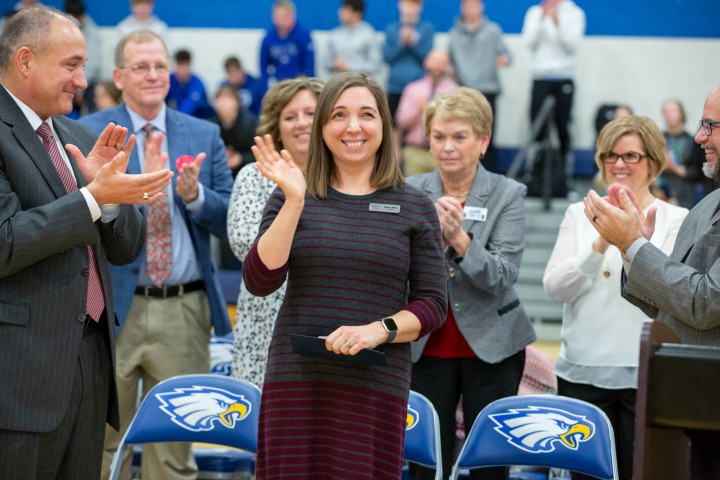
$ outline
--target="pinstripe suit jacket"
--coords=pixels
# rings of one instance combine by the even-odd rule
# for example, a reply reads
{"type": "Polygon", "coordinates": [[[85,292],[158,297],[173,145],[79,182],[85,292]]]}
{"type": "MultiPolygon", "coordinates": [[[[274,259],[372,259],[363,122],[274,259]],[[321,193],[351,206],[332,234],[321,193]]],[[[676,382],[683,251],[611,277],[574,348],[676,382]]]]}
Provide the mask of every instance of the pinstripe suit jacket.
{"type": "Polygon", "coordinates": [[[681,225],[673,251],[669,257],[656,247],[649,243],[640,248],[623,283],[623,296],[640,308],[649,316],[670,325],[684,343],[720,346],[720,209],[720,190],[716,190],[694,207],[681,225]]]}
{"type": "MultiPolygon", "coordinates": [[[[446,250],[445,265],[450,273],[448,279],[449,306],[452,310],[460,330],[479,359],[491,363],[497,363],[509,357],[534,341],[536,337],[528,315],[519,300],[514,287],[517,278],[524,247],[525,218],[524,207],[525,186],[504,176],[488,172],[480,163],[465,206],[488,209],[486,221],[463,220],[463,228],[472,238],[471,244],[464,257],[458,256],[452,248],[446,250]]],[[[444,194],[439,173],[435,172],[409,177],[406,182],[425,191],[434,203],[444,194]]],[[[412,344],[412,361],[418,361],[429,337],[425,336],[412,344]]]]}
{"type": "MultiPolygon", "coordinates": [[[[115,320],[113,299],[108,270],[108,261],[118,264],[131,262],[139,253],[144,240],[145,224],[140,212],[132,205],[121,206],[119,216],[111,223],[93,222],[86,202],[80,190],[67,195],[59,176],[37,135],[20,109],[4,88],[0,89],[0,429],[46,433],[56,428],[67,410],[83,332],[88,282],[87,269],[89,262],[86,245],[94,244],[109,319],[115,320]]],[[[61,142],[76,144],[86,155],[92,148],[96,139],[89,131],[65,117],[54,117],[53,124],[61,142]]],[[[108,412],[108,423],[118,426],[116,395],[110,394],[112,404],[108,412]]],[[[85,182],[71,156],[71,163],[79,185],[84,186],[85,182]]],[[[114,361],[113,328],[109,328],[111,335],[108,354],[114,361]]]]}

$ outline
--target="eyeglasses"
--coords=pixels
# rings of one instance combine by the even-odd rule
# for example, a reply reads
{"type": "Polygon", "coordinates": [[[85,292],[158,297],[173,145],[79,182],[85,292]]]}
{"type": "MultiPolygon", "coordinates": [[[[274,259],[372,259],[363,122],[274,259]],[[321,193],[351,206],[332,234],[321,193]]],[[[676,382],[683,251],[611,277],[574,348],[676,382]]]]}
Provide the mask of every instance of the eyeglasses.
{"type": "Polygon", "coordinates": [[[617,163],[618,159],[622,159],[625,164],[635,164],[639,163],[641,159],[647,156],[633,151],[631,151],[621,154],[611,152],[605,153],[601,155],[602,160],[607,164],[612,164],[617,163]]]}
{"type": "Polygon", "coordinates": [[[710,136],[712,133],[712,127],[716,125],[720,125],[720,122],[714,122],[710,121],[700,120],[700,125],[704,130],[707,136],[710,136]]]}
{"type": "Polygon", "coordinates": [[[153,68],[158,75],[164,75],[169,73],[170,69],[169,65],[164,63],[160,63],[153,65],[148,64],[144,63],[140,63],[127,66],[123,66],[119,68],[129,69],[134,73],[143,76],[148,75],[153,68]]]}

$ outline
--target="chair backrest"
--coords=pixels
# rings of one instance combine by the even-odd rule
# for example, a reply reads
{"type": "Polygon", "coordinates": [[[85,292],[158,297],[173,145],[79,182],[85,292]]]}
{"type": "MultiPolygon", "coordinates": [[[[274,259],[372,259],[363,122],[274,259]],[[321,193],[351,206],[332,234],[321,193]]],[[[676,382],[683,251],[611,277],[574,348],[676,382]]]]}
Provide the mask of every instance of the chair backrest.
{"type": "Polygon", "coordinates": [[[232,363],[234,352],[234,341],[232,333],[221,337],[213,334],[210,338],[210,344],[209,348],[211,361],[211,368],[210,373],[229,376],[231,375],[232,363]]]}
{"type": "Polygon", "coordinates": [[[618,479],[613,430],[610,422],[602,410],[586,402],[566,397],[550,395],[524,395],[504,398],[491,403],[478,415],[453,468],[451,479],[456,480],[460,470],[494,466],[524,465],[561,468],[605,479],[618,479]]]}
{"type": "Polygon", "coordinates": [[[404,452],[404,459],[436,470],[436,479],[442,479],[442,469],[439,422],[438,416],[431,402],[425,396],[410,390],[408,405],[404,452]]]}
{"type": "Polygon", "coordinates": [[[176,376],[158,383],[145,397],[119,445],[111,467],[111,479],[116,479],[128,444],[163,442],[201,442],[233,447],[255,453],[257,449],[258,425],[261,395],[260,389],[251,383],[231,377],[209,374],[176,376]]]}

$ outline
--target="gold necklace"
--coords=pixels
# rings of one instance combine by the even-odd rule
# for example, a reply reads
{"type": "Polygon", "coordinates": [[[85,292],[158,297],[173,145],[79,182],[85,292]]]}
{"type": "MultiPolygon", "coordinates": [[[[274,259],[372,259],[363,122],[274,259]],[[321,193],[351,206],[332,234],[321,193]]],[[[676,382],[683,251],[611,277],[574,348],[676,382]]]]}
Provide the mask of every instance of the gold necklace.
{"type": "Polygon", "coordinates": [[[447,196],[451,196],[457,199],[461,199],[466,198],[469,194],[469,190],[465,192],[461,193],[451,193],[444,190],[443,189],[443,194],[447,196]]]}

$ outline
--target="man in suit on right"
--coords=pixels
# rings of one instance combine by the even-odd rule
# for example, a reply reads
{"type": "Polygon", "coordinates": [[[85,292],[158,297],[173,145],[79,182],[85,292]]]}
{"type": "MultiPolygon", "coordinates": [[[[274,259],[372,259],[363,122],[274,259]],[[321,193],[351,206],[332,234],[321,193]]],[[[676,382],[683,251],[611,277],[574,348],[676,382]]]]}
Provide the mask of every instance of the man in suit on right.
{"type": "MultiPolygon", "coordinates": [[[[625,260],[625,275],[622,287],[624,297],[640,308],[649,316],[670,325],[684,343],[692,344],[720,346],[720,244],[717,240],[720,234],[720,190],[714,191],[692,209],[680,228],[672,254],[668,257],[647,241],[654,228],[655,212],[651,211],[645,216],[635,207],[636,203],[631,193],[611,184],[607,201],[591,190],[585,200],[585,214],[603,237],[621,251],[625,260]]],[[[708,93],[703,110],[701,125],[694,139],[705,151],[704,175],[714,180],[720,180],[720,164],[717,159],[720,148],[720,84],[708,93]]],[[[720,478],[720,434],[716,432],[691,433],[692,457],[691,462],[692,480],[720,478]]]]}

